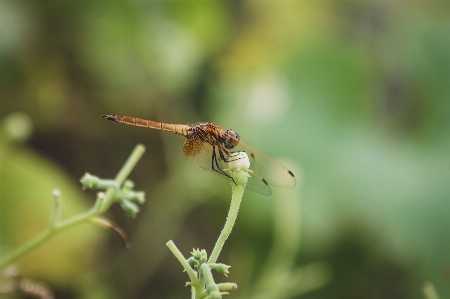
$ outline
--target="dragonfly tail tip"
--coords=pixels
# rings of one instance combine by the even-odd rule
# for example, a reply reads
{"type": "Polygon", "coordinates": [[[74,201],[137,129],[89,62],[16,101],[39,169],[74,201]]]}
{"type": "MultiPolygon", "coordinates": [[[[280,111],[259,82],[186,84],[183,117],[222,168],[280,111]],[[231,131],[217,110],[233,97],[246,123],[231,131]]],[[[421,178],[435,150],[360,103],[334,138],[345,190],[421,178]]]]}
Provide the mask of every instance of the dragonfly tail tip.
{"type": "Polygon", "coordinates": [[[116,117],[112,115],[102,115],[103,118],[108,120],[115,121],[116,121],[116,117]]]}

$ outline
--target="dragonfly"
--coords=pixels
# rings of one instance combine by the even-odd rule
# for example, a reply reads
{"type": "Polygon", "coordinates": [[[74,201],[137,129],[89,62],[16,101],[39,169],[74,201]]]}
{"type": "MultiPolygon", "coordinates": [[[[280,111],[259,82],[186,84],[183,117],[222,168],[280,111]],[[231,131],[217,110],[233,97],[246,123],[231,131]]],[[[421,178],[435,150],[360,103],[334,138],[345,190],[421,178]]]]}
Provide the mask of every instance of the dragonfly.
{"type": "Polygon", "coordinates": [[[112,115],[102,115],[103,118],[112,121],[140,127],[166,131],[182,136],[186,138],[183,145],[183,152],[185,157],[194,165],[200,168],[211,172],[234,182],[231,176],[226,172],[229,162],[232,161],[236,153],[245,152],[249,158],[250,162],[250,176],[245,187],[251,190],[264,195],[272,195],[269,185],[287,188],[294,188],[296,184],[296,179],[293,172],[271,158],[252,147],[240,138],[236,132],[230,129],[226,130],[211,122],[198,123],[192,126],[184,124],[172,124],[126,116],[112,115]]]}

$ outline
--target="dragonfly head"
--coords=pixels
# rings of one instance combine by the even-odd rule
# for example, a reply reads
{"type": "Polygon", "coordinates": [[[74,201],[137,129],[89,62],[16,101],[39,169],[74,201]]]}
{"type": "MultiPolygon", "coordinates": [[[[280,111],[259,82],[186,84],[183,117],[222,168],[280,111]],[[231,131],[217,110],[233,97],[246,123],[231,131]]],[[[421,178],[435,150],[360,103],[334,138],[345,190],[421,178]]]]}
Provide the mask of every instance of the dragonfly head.
{"type": "Polygon", "coordinates": [[[239,142],[239,137],[237,133],[230,129],[228,130],[226,130],[224,136],[223,135],[224,141],[223,141],[225,148],[229,149],[233,149],[239,142]]]}

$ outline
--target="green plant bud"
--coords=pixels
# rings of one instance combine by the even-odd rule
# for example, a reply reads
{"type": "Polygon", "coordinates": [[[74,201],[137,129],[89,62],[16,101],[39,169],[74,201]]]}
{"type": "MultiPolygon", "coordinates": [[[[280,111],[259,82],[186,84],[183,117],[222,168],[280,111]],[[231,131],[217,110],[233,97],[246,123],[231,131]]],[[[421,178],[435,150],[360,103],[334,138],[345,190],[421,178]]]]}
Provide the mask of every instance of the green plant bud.
{"type": "Polygon", "coordinates": [[[219,273],[224,274],[226,277],[229,272],[228,270],[231,266],[226,265],[221,263],[212,263],[208,264],[210,268],[215,270],[219,273]]]}
{"type": "Polygon", "coordinates": [[[188,264],[192,267],[196,267],[197,265],[197,260],[193,257],[189,257],[191,258],[187,259],[188,264]]]}
{"type": "Polygon", "coordinates": [[[101,214],[102,207],[104,203],[105,196],[106,196],[104,192],[98,192],[95,204],[95,209],[99,215],[100,214],[101,214]]]}
{"type": "Polygon", "coordinates": [[[128,216],[135,217],[139,211],[139,207],[134,203],[126,199],[122,199],[120,204],[121,204],[122,209],[125,211],[128,216]]]}
{"type": "Polygon", "coordinates": [[[136,192],[131,192],[131,196],[127,198],[133,201],[138,202],[140,204],[146,203],[145,202],[145,192],[140,191],[136,192]]]}
{"type": "Polygon", "coordinates": [[[207,260],[207,255],[205,251],[204,253],[202,252],[199,262],[202,264],[206,262],[207,260]]]}
{"type": "Polygon", "coordinates": [[[130,180],[126,180],[123,185],[122,190],[132,190],[134,187],[134,182],[130,180]]]}
{"type": "Polygon", "coordinates": [[[98,185],[100,180],[97,176],[92,175],[89,173],[85,173],[85,174],[80,180],[81,183],[84,188],[91,188],[89,189],[97,188],[98,185]]]}
{"type": "Polygon", "coordinates": [[[60,190],[56,189],[54,189],[52,193],[55,198],[57,198],[61,197],[61,193],[60,190]]]}
{"type": "Polygon", "coordinates": [[[218,284],[218,287],[220,291],[225,291],[236,290],[238,287],[236,283],[222,283],[218,284]]]}
{"type": "Polygon", "coordinates": [[[101,189],[114,188],[118,191],[118,186],[116,181],[113,180],[101,179],[99,177],[86,173],[80,180],[84,188],[97,189],[101,189]]]}
{"type": "Polygon", "coordinates": [[[198,250],[194,249],[193,250],[191,253],[192,255],[196,260],[200,260],[201,256],[201,252],[197,249],[198,250]]]}

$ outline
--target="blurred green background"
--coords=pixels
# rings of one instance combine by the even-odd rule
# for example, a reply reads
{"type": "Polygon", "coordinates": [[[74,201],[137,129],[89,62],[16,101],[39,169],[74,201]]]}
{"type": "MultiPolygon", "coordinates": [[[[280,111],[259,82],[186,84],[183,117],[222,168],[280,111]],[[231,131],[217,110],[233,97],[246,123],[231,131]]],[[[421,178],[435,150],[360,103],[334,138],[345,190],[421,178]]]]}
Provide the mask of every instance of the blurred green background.
{"type": "MultiPolygon", "coordinates": [[[[45,227],[51,208],[53,188],[62,192],[65,217],[79,213],[94,204],[95,192],[82,190],[78,181],[85,172],[112,179],[137,143],[143,143],[148,150],[131,175],[137,190],[145,190],[147,199],[136,219],[127,218],[118,206],[108,212],[107,217],[126,230],[133,246],[126,250],[115,233],[86,225],[69,230],[18,262],[21,275],[47,284],[61,298],[189,298],[188,276],[164,244],[171,238],[187,258],[192,248],[204,248],[210,253],[226,219],[231,192],[229,182],[191,166],[182,154],[182,138],[167,133],[106,122],[101,114],[118,114],[175,123],[210,121],[238,132],[248,143],[292,169],[299,180],[294,190],[273,189],[274,195],[268,197],[246,191],[237,223],[218,261],[232,266],[228,278],[215,274],[216,282],[235,281],[240,288],[226,298],[425,298],[421,288],[430,281],[443,299],[450,295],[450,2],[446,1],[8,1],[0,0],[0,245],[1,255],[30,238],[45,227]],[[30,138],[20,143],[14,132],[25,129],[31,122],[30,138]]],[[[19,293],[6,298],[23,298],[19,293]]]]}

